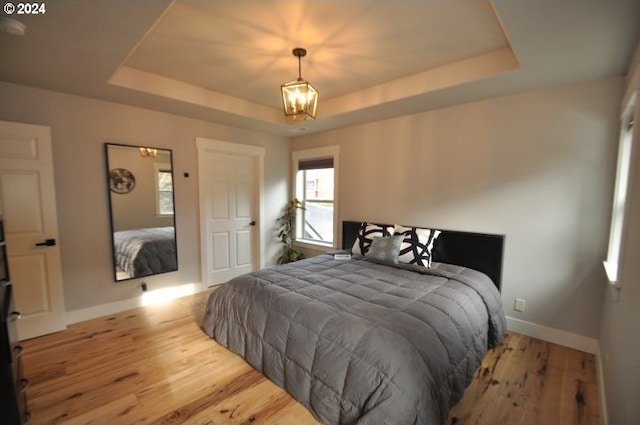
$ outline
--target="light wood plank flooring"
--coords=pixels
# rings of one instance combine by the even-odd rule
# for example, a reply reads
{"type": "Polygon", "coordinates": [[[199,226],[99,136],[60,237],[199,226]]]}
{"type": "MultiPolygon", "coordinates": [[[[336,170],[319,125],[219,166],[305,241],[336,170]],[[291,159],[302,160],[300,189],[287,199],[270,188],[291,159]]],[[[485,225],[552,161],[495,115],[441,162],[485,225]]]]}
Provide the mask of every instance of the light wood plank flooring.
{"type": "MultiPolygon", "coordinates": [[[[25,373],[31,383],[28,391],[29,407],[35,424],[319,424],[306,409],[237,356],[229,352],[205,335],[199,326],[208,293],[201,293],[163,305],[141,308],[73,325],[63,332],[23,342],[25,373]]],[[[599,424],[594,356],[510,332],[504,343],[488,354],[461,402],[452,409],[447,424],[599,424]]]]}

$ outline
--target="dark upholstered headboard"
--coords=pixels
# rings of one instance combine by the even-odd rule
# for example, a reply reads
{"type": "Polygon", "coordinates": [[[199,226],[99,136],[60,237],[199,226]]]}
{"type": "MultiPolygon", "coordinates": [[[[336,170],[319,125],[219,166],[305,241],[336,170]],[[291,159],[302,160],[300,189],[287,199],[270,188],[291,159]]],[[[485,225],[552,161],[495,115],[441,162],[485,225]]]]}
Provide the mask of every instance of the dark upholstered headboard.
{"type": "MultiPolygon", "coordinates": [[[[442,231],[436,242],[432,254],[432,261],[459,265],[480,271],[488,275],[500,291],[501,287],[502,270],[505,236],[501,235],[445,230],[438,229],[442,231]]],[[[350,250],[356,238],[362,222],[352,221],[343,221],[342,248],[350,250]]]]}

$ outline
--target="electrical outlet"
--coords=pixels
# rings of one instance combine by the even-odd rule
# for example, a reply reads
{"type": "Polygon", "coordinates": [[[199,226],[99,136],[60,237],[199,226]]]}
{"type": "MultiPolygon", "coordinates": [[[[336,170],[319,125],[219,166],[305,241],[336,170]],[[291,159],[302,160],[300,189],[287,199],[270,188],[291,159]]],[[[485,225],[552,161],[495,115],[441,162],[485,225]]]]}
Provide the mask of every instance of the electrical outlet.
{"type": "Polygon", "coordinates": [[[515,311],[524,312],[525,308],[525,300],[516,298],[515,300],[514,309],[515,311]]]}

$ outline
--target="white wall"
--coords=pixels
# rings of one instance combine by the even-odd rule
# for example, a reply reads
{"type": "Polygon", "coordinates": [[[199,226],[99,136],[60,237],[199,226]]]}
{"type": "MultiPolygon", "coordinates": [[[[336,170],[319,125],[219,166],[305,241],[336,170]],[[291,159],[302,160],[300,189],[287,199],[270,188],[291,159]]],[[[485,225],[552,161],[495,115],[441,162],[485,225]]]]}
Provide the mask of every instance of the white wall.
{"type": "Polygon", "coordinates": [[[601,265],[606,252],[618,133],[618,106],[622,95],[623,81],[621,77],[524,93],[296,138],[292,150],[340,144],[339,219],[364,220],[506,234],[506,246],[502,293],[506,314],[517,319],[591,338],[598,338],[605,277],[601,265]],[[512,310],[515,297],[526,299],[526,312],[519,313],[512,310]]]}
{"type": "MultiPolygon", "coordinates": [[[[597,339],[599,334],[604,278],[601,265],[606,249],[618,130],[618,107],[623,88],[622,78],[614,78],[514,95],[296,138],[293,149],[341,144],[340,219],[361,219],[506,234],[503,299],[508,316],[597,339]],[[528,300],[526,313],[516,313],[511,309],[515,296],[528,300]]],[[[11,100],[0,104],[0,119],[52,126],[66,305],[69,311],[139,295],[138,281],[116,284],[112,280],[103,142],[107,141],[163,147],[174,151],[179,271],[146,279],[151,287],[200,281],[196,152],[194,138],[199,136],[266,147],[265,197],[266,201],[264,235],[268,243],[267,264],[273,263],[279,248],[269,223],[274,223],[287,199],[290,157],[287,139],[121,105],[0,82],[0,97],[11,100]]]]}
{"type": "Polygon", "coordinates": [[[197,156],[194,139],[198,136],[238,143],[265,147],[267,151],[265,159],[265,211],[262,236],[266,239],[266,264],[274,264],[279,252],[278,242],[274,235],[275,223],[288,199],[288,184],[290,165],[289,143],[287,139],[133,107],[0,82],[0,120],[37,124],[51,127],[53,148],[65,299],[67,312],[135,297],[140,295],[140,279],[119,283],[113,281],[110,234],[108,218],[108,194],[103,142],[151,146],[173,150],[179,270],[175,272],[144,278],[150,289],[200,282],[200,255],[197,156]],[[188,171],[189,177],[182,177],[188,171]]]}

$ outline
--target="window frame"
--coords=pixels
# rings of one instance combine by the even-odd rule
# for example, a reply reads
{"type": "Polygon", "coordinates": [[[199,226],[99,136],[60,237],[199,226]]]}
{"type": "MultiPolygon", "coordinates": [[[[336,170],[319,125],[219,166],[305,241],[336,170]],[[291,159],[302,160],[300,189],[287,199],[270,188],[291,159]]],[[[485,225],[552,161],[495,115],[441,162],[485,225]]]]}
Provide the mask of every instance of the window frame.
{"type": "Polygon", "coordinates": [[[302,212],[298,211],[298,219],[296,225],[296,237],[294,243],[298,246],[305,247],[317,250],[319,249],[324,250],[336,249],[338,245],[338,211],[339,199],[338,195],[339,175],[339,145],[318,148],[292,151],[292,197],[295,198],[299,192],[297,175],[298,175],[300,161],[306,161],[310,160],[332,158],[333,162],[334,177],[333,198],[333,239],[332,243],[324,243],[320,241],[311,239],[307,239],[300,237],[301,233],[302,220],[302,212]]]}
{"type": "Polygon", "coordinates": [[[628,222],[630,194],[630,186],[636,165],[637,148],[639,133],[637,122],[640,114],[640,109],[637,104],[639,98],[638,91],[632,95],[622,116],[617,161],[614,194],[612,202],[612,208],[607,257],[603,264],[608,281],[612,288],[619,290],[622,286],[621,278],[623,269],[624,249],[628,222]]]}
{"type": "Polygon", "coordinates": [[[170,163],[154,162],[154,178],[155,182],[154,186],[155,194],[155,200],[156,206],[155,210],[157,218],[170,217],[174,217],[175,213],[175,200],[173,203],[174,209],[173,213],[169,214],[162,213],[160,210],[160,194],[161,192],[159,186],[159,172],[168,172],[173,177],[171,178],[172,184],[172,192],[171,196],[174,201],[174,195],[175,181],[174,183],[172,168],[170,163]]]}

